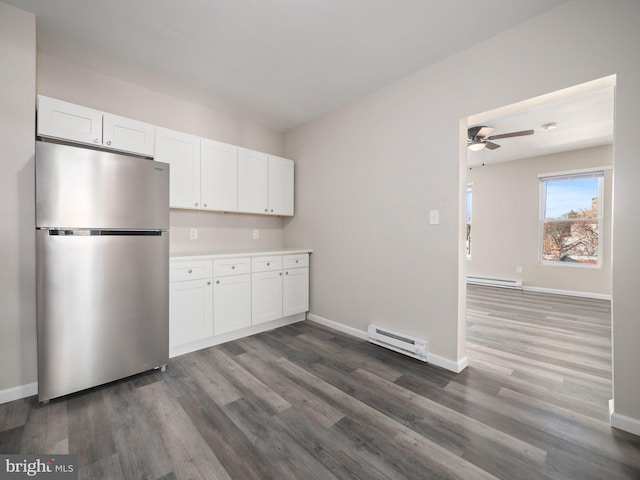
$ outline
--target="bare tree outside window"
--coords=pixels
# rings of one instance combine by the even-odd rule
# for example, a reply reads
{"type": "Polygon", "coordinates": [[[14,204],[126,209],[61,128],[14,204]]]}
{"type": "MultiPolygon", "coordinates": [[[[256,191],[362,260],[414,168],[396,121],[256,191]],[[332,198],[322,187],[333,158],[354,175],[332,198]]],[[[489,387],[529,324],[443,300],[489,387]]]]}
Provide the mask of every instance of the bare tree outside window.
{"type": "Polygon", "coordinates": [[[542,225],[541,260],[546,263],[560,262],[568,264],[583,264],[598,265],[600,261],[600,242],[599,235],[602,220],[600,212],[603,172],[599,171],[587,174],[565,175],[558,177],[547,177],[543,179],[541,189],[543,205],[542,225]]]}

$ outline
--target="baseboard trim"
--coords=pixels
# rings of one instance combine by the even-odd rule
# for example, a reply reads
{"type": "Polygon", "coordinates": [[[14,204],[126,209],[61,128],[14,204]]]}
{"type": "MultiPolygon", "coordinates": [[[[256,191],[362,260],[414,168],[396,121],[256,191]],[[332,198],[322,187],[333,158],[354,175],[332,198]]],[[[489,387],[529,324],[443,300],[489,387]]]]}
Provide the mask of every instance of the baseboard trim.
{"type": "Polygon", "coordinates": [[[635,435],[640,436],[640,420],[623,415],[615,413],[614,408],[614,403],[613,399],[609,399],[609,407],[610,425],[615,428],[622,430],[635,435]]]}
{"type": "Polygon", "coordinates": [[[0,390],[0,404],[6,403],[28,397],[38,394],[38,386],[37,381],[29,384],[17,386],[2,390],[0,390]]]}
{"type": "Polygon", "coordinates": [[[468,365],[468,357],[464,357],[458,361],[451,360],[441,356],[429,352],[427,362],[433,365],[441,367],[452,372],[459,373],[465,369],[468,365]]]}
{"type": "Polygon", "coordinates": [[[224,334],[211,337],[185,344],[178,345],[170,347],[169,357],[172,358],[199,350],[260,333],[305,320],[305,313],[300,313],[269,322],[252,326],[224,334]]]}
{"type": "Polygon", "coordinates": [[[525,291],[537,293],[545,293],[559,295],[572,296],[577,297],[597,299],[604,300],[611,300],[611,294],[601,294],[589,292],[555,289],[551,288],[537,287],[523,285],[522,290],[525,291]]]}
{"type": "Polygon", "coordinates": [[[368,335],[366,331],[359,330],[349,326],[327,319],[311,313],[307,313],[307,319],[314,322],[342,332],[367,341],[368,335]]]}
{"type": "MultiPolygon", "coordinates": [[[[368,336],[367,332],[336,322],[308,312],[307,317],[308,320],[347,334],[363,340],[367,340],[368,336]]],[[[455,373],[459,373],[468,366],[468,361],[467,357],[463,357],[460,361],[454,361],[428,352],[427,359],[427,363],[444,368],[455,373]]]]}

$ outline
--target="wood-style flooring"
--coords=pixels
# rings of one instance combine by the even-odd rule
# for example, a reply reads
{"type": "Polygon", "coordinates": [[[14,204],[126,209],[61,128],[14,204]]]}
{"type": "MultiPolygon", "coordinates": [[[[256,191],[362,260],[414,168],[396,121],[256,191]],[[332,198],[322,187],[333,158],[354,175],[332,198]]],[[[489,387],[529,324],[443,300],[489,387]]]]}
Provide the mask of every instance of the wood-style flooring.
{"type": "Polygon", "coordinates": [[[471,286],[468,295],[468,351],[470,367],[457,375],[307,321],[172,359],[166,372],[150,372],[40,405],[34,397],[0,405],[0,453],[77,453],[81,478],[92,479],[442,479],[608,479],[640,479],[640,438],[609,427],[607,402],[611,396],[610,302],[471,286]]]}

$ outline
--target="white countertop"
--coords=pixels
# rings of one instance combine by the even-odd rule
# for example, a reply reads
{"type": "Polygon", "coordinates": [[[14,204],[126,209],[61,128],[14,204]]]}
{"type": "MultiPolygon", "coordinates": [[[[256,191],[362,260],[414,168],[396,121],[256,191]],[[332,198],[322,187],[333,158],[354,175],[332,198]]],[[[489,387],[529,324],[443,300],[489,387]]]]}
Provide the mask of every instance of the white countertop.
{"type": "Polygon", "coordinates": [[[245,250],[203,251],[205,252],[170,252],[170,259],[181,260],[212,259],[217,258],[244,257],[274,255],[288,255],[295,254],[312,253],[314,250],[307,248],[284,248],[280,249],[267,249],[245,250]]]}

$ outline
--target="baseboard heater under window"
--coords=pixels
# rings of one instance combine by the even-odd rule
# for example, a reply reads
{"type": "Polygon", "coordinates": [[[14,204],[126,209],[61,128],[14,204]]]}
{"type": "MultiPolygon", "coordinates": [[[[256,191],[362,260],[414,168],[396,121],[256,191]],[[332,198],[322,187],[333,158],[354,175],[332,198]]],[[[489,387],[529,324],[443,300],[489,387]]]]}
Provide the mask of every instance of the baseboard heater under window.
{"type": "Polygon", "coordinates": [[[467,276],[467,284],[468,284],[497,287],[505,288],[518,289],[522,290],[522,280],[516,280],[502,279],[481,277],[471,276],[467,276]]]}
{"type": "Polygon", "coordinates": [[[373,325],[368,326],[368,340],[369,342],[398,352],[426,362],[428,353],[426,340],[419,339],[373,325]]]}

